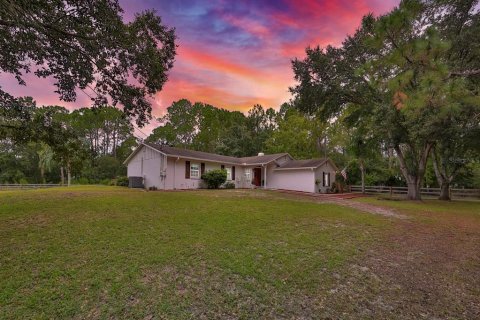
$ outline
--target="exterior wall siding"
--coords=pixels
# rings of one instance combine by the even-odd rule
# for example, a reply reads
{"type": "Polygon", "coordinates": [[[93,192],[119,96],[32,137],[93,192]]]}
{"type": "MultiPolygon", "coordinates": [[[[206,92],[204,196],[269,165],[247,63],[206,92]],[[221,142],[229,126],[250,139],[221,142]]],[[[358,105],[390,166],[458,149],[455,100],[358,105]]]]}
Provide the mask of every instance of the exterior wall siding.
{"type": "Polygon", "coordinates": [[[333,182],[335,182],[335,171],[334,167],[329,163],[331,162],[327,162],[315,170],[315,180],[319,182],[316,186],[316,192],[325,193],[327,193],[327,190],[330,190],[333,182]],[[324,187],[323,184],[323,172],[329,172],[330,174],[330,184],[328,187],[324,187]]]}
{"type": "Polygon", "coordinates": [[[129,162],[127,168],[127,176],[129,177],[134,176],[141,177],[143,176],[142,171],[142,157],[143,155],[141,150],[136,154],[135,154],[129,162]]]}
{"type": "Polygon", "coordinates": [[[127,176],[138,176],[144,178],[144,184],[145,188],[156,187],[160,189],[163,184],[162,170],[164,170],[164,155],[159,152],[147,147],[143,146],[134,156],[129,162],[127,168],[127,176]]]}
{"type": "MultiPolygon", "coordinates": [[[[218,163],[196,160],[183,159],[183,158],[178,159],[175,157],[168,157],[167,163],[166,180],[166,184],[165,189],[191,189],[204,188],[206,187],[200,178],[185,178],[186,161],[190,161],[191,164],[197,164],[201,167],[201,163],[205,163],[205,171],[216,170],[221,169],[222,164],[218,163]]],[[[244,168],[240,165],[224,164],[225,168],[235,166],[235,180],[226,180],[235,183],[235,188],[241,188],[250,187],[250,183],[247,184],[244,173],[244,168]]]]}

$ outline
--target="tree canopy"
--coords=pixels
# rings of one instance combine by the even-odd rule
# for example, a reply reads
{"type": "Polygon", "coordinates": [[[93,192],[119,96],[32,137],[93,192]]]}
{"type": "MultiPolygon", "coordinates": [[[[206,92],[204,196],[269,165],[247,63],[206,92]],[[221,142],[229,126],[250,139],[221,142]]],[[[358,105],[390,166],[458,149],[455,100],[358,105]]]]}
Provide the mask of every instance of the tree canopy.
{"type": "Polygon", "coordinates": [[[193,103],[185,99],[180,99],[167,108],[167,113],[158,120],[161,125],[154,129],[147,141],[187,148],[192,148],[200,151],[211,152],[235,156],[250,156],[265,150],[265,142],[276,126],[277,112],[271,108],[265,110],[261,105],[255,105],[248,111],[247,115],[237,111],[230,111],[199,102],[193,103]]]}
{"type": "MultiPolygon", "coordinates": [[[[349,109],[348,125],[353,128],[362,127],[365,134],[374,134],[385,145],[394,150],[402,173],[409,188],[409,199],[419,199],[430,153],[445,135],[446,126],[462,119],[476,119],[469,125],[477,128],[480,103],[478,89],[480,70],[478,63],[480,59],[477,44],[473,39],[477,39],[480,26],[480,16],[476,1],[425,1],[403,0],[398,7],[383,16],[377,17],[370,15],[364,17],[361,25],[354,35],[347,37],[340,48],[331,47],[307,49],[305,59],[293,61],[293,67],[298,85],[290,89],[295,96],[294,106],[302,112],[315,115],[324,120],[333,120],[349,109]],[[463,118],[459,114],[469,114],[463,118]]],[[[464,139],[457,135],[450,138],[464,139]]]]}
{"type": "MultiPolygon", "coordinates": [[[[172,68],[176,51],[175,30],[164,25],[160,17],[153,11],[146,11],[136,14],[132,21],[124,22],[122,9],[117,0],[87,1],[0,1],[0,71],[14,76],[20,85],[25,85],[24,74],[32,72],[39,78],[51,77],[55,79],[56,92],[62,101],[75,101],[78,89],[90,97],[95,106],[121,104],[126,115],[134,118],[140,127],[150,119],[152,107],[148,98],[160,90],[168,79],[168,71],[172,68]]],[[[0,106],[5,107],[23,102],[16,99],[0,88],[0,106]]]]}

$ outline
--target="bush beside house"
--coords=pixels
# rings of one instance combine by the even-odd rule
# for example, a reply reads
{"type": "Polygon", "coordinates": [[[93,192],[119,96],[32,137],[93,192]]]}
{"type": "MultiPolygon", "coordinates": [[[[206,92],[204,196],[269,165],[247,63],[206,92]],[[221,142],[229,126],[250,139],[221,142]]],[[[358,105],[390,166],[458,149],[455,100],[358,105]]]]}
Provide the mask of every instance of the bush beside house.
{"type": "Polygon", "coordinates": [[[235,183],[230,181],[229,182],[225,182],[222,187],[226,189],[234,189],[235,187],[235,183]]]}
{"type": "Polygon", "coordinates": [[[212,170],[203,174],[201,177],[207,186],[208,189],[218,189],[221,185],[225,183],[227,178],[227,174],[226,170],[212,170]]]}

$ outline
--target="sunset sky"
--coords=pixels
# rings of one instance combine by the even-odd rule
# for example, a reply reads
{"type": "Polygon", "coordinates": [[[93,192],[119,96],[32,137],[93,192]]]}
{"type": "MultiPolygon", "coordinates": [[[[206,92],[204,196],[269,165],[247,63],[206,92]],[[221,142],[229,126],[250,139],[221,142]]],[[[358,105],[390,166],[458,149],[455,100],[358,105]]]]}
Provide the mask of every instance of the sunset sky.
{"type": "MultiPolygon", "coordinates": [[[[156,94],[154,104],[154,116],[161,116],[163,112],[173,101],[183,98],[207,103],[232,110],[246,111],[257,103],[265,107],[279,108],[280,104],[291,99],[287,88],[294,83],[290,60],[295,57],[303,57],[306,46],[339,45],[346,35],[353,33],[358,26],[363,15],[372,12],[377,15],[384,13],[399,3],[395,0],[353,0],[331,1],[297,0],[257,1],[229,1],[219,0],[203,1],[141,0],[133,1],[121,0],[121,4],[125,11],[125,19],[130,19],[135,12],[155,8],[167,25],[176,28],[178,39],[178,53],[174,67],[170,74],[169,80],[162,91],[156,94]]],[[[0,85],[15,95],[32,95],[39,104],[57,104],[72,108],[91,105],[89,99],[80,93],[76,103],[60,102],[54,92],[53,79],[41,80],[31,76],[26,77],[28,87],[18,87],[12,77],[1,76],[0,85]]]]}

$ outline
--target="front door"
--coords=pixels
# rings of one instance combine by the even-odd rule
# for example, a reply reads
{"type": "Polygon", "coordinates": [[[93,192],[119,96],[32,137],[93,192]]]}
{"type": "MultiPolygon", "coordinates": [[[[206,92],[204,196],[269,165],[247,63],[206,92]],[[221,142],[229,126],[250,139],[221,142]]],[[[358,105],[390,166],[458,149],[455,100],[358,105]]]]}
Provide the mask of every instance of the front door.
{"type": "Polygon", "coordinates": [[[261,186],[261,168],[254,168],[253,171],[253,184],[256,186],[261,186]]]}

